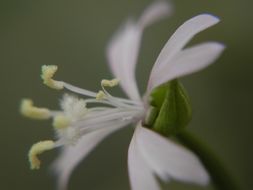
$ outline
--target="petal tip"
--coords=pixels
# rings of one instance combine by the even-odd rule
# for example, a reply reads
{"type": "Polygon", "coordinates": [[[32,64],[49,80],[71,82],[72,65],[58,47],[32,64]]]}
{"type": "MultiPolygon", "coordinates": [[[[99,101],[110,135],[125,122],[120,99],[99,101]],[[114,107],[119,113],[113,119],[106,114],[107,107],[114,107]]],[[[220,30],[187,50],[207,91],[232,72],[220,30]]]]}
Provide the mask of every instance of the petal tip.
{"type": "Polygon", "coordinates": [[[197,16],[199,16],[204,17],[202,18],[210,21],[211,21],[215,24],[219,22],[220,22],[220,18],[217,16],[211,13],[204,13],[197,16]]]}
{"type": "Polygon", "coordinates": [[[202,176],[199,178],[198,184],[203,186],[207,186],[209,184],[210,180],[210,178],[207,172],[203,172],[202,176]]]}
{"type": "Polygon", "coordinates": [[[225,44],[218,42],[211,42],[210,44],[212,49],[216,52],[218,53],[216,54],[220,54],[225,50],[226,46],[225,44]]]}

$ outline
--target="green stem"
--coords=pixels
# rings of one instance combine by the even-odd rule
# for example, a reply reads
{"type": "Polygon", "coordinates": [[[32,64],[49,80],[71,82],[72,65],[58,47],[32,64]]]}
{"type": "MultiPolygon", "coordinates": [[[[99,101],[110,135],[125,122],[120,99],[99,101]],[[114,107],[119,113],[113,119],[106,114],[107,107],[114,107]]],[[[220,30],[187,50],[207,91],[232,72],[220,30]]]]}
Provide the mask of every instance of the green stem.
{"type": "Polygon", "coordinates": [[[197,154],[209,173],[216,188],[220,190],[239,190],[238,184],[236,182],[229,172],[225,169],[224,165],[210,149],[210,148],[205,145],[202,141],[198,139],[187,131],[184,131],[177,135],[178,139],[187,147],[192,150],[195,154],[197,154]]]}

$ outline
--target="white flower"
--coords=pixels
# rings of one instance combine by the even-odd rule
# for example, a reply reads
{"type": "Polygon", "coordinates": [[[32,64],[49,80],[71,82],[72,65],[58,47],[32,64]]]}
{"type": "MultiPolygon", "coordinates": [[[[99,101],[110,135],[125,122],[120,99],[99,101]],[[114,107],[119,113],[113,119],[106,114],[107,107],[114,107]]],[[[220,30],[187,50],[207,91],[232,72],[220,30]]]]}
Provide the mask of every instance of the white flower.
{"type": "MultiPolygon", "coordinates": [[[[91,97],[87,99],[80,99],[71,95],[65,95],[61,101],[61,105],[62,111],[51,111],[45,108],[34,107],[31,100],[23,100],[21,108],[21,112],[26,116],[37,119],[44,119],[53,118],[53,124],[59,139],[55,141],[42,141],[33,145],[29,153],[29,157],[32,169],[37,169],[40,165],[37,155],[46,150],[61,146],[63,147],[62,151],[58,159],[54,163],[54,169],[57,174],[59,189],[65,189],[72,171],[87,154],[99,143],[106,137],[113,132],[132,123],[137,124],[129,149],[128,156],[128,164],[131,187],[134,190],[155,190],[160,189],[156,176],[166,181],[172,179],[204,185],[208,183],[209,177],[203,166],[197,157],[191,152],[185,148],[151,130],[146,128],[141,125],[141,121],[145,119],[148,104],[147,100],[142,98],[138,90],[135,77],[135,69],[143,31],[148,26],[160,19],[168,15],[171,11],[170,5],[163,1],[158,1],[148,7],[137,21],[130,20],[121,28],[108,45],[107,52],[108,62],[113,74],[118,79],[110,80],[102,80],[101,84],[102,90],[97,93],[82,89],[62,81],[57,81],[52,78],[57,70],[57,66],[42,66],[42,77],[45,84],[52,88],[59,89],[66,89],[78,94],[91,97]],[[118,82],[130,100],[112,96],[105,88],[116,86],[118,82]],[[93,103],[102,106],[89,107],[93,103]]],[[[156,87],[170,80],[184,76],[200,70],[206,67],[215,61],[219,56],[225,47],[221,44],[216,42],[207,42],[196,46],[183,49],[186,44],[198,33],[205,29],[214,25],[219,22],[219,18],[206,14],[202,14],[187,21],[180,26],[164,46],[154,65],[149,78],[147,89],[145,94],[147,98],[151,91],[156,87]]]]}

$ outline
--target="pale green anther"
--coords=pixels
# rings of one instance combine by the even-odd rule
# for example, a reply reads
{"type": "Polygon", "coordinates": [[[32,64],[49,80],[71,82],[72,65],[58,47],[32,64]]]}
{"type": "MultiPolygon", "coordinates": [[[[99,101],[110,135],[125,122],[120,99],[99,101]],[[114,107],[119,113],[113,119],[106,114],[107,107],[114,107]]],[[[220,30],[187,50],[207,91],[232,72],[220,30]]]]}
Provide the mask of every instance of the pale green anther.
{"type": "Polygon", "coordinates": [[[173,135],[177,133],[182,129],[186,127],[191,119],[191,108],[190,104],[189,99],[182,85],[178,80],[173,80],[162,85],[158,87],[153,90],[150,96],[150,110],[145,123],[148,127],[154,130],[163,135],[168,136],[173,135]]]}

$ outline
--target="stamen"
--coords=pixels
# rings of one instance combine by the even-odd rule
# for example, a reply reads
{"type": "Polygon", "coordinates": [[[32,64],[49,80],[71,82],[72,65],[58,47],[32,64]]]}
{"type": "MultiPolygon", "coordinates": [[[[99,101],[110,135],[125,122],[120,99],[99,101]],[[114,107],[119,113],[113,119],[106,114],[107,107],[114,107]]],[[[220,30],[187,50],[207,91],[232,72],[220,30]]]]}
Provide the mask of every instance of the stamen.
{"type": "Polygon", "coordinates": [[[97,113],[92,116],[89,117],[76,123],[76,127],[79,128],[83,129],[86,128],[97,128],[94,126],[100,126],[98,125],[104,126],[107,124],[105,123],[111,122],[120,121],[120,122],[128,120],[129,120],[130,117],[133,121],[136,116],[138,118],[139,113],[140,112],[131,110],[127,111],[128,110],[124,111],[119,109],[114,109],[109,111],[111,112],[110,114],[107,110],[103,113],[97,113]],[[109,114],[103,114],[107,112],[109,114]]]}
{"type": "Polygon", "coordinates": [[[102,123],[100,123],[94,126],[90,126],[83,128],[80,129],[80,135],[82,136],[88,133],[98,130],[102,130],[106,128],[108,129],[109,128],[118,128],[118,129],[124,126],[126,126],[131,123],[131,121],[121,120],[115,120],[117,121],[113,120],[115,121],[109,121],[102,123]]]}
{"type": "Polygon", "coordinates": [[[101,81],[101,86],[106,87],[114,87],[118,85],[119,83],[119,79],[105,80],[105,79],[101,81]]]}
{"type": "Polygon", "coordinates": [[[132,122],[135,122],[136,118],[141,118],[143,113],[143,107],[140,107],[141,103],[130,100],[115,97],[111,95],[106,91],[105,87],[113,87],[119,84],[119,79],[107,80],[102,80],[101,85],[102,89],[98,93],[94,92],[74,86],[63,81],[59,81],[52,79],[58,68],[56,65],[43,65],[41,77],[45,85],[59,90],[64,88],[78,94],[91,97],[87,99],[81,99],[71,96],[65,95],[61,103],[62,111],[54,111],[44,108],[39,108],[34,106],[32,100],[28,99],[23,99],[21,106],[21,113],[25,116],[36,119],[47,119],[51,117],[53,118],[53,126],[60,140],[54,142],[50,140],[42,141],[34,144],[31,148],[28,154],[31,169],[39,169],[41,164],[38,156],[45,151],[55,148],[59,146],[75,144],[81,137],[87,133],[97,130],[104,129],[110,127],[122,127],[132,122]],[[87,108],[88,103],[102,104],[102,106],[87,108]]]}
{"type": "Polygon", "coordinates": [[[85,96],[96,97],[96,93],[88,90],[77,87],[73,85],[69,84],[65,82],[63,82],[64,87],[70,91],[74,92],[75,93],[80,94],[85,96]]]}
{"type": "Polygon", "coordinates": [[[42,71],[41,78],[43,79],[43,83],[51,88],[55,89],[60,90],[64,88],[64,85],[62,81],[57,81],[53,79],[52,78],[56,72],[58,68],[56,65],[43,65],[42,67],[42,71]]]}
{"type": "Polygon", "coordinates": [[[70,123],[70,121],[66,116],[62,115],[58,115],[54,117],[53,123],[53,127],[56,129],[64,129],[68,127],[70,123]]]}
{"type": "Polygon", "coordinates": [[[30,164],[30,168],[33,169],[39,169],[40,167],[41,162],[40,161],[37,156],[45,151],[53,149],[55,147],[55,143],[54,142],[50,140],[45,140],[47,141],[42,141],[37,143],[32,146],[28,154],[28,156],[30,164]]]}
{"type": "Polygon", "coordinates": [[[128,105],[124,103],[124,99],[117,98],[111,95],[105,88],[106,87],[114,87],[119,84],[120,80],[118,79],[106,80],[104,78],[101,82],[101,86],[103,91],[106,96],[106,98],[109,102],[114,104],[114,105],[122,107],[129,107],[128,105]]]}
{"type": "Polygon", "coordinates": [[[21,105],[21,109],[20,107],[21,114],[22,114],[27,117],[34,119],[46,119],[50,118],[50,111],[46,108],[40,108],[33,106],[33,101],[29,99],[24,99],[23,101],[22,99],[21,105]]]}
{"type": "Polygon", "coordinates": [[[106,95],[103,91],[100,90],[97,94],[96,96],[96,100],[101,100],[105,99],[106,95]]]}

